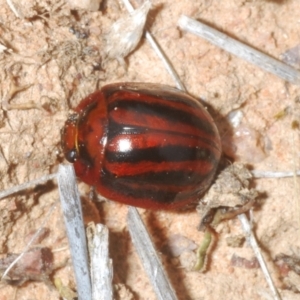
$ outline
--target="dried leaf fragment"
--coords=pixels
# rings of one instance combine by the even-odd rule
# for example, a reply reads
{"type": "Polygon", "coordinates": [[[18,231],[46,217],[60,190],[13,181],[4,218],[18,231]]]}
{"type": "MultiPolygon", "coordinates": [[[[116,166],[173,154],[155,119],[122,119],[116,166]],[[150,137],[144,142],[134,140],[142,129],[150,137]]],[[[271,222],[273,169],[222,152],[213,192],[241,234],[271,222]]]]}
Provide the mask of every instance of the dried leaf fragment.
{"type": "Polygon", "coordinates": [[[249,201],[254,199],[259,195],[255,189],[249,189],[249,183],[252,177],[251,173],[243,164],[239,163],[234,163],[222,171],[218,176],[215,182],[202,200],[197,208],[198,212],[205,215],[205,211],[215,208],[222,207],[233,207],[246,204],[249,201]]]}
{"type": "Polygon", "coordinates": [[[105,51],[108,57],[112,59],[116,59],[123,65],[125,64],[124,59],[127,55],[135,49],[141,39],[146,21],[147,15],[151,6],[151,1],[145,1],[143,5],[132,13],[129,16],[119,20],[113,24],[111,29],[106,38],[107,43],[105,51]]]}

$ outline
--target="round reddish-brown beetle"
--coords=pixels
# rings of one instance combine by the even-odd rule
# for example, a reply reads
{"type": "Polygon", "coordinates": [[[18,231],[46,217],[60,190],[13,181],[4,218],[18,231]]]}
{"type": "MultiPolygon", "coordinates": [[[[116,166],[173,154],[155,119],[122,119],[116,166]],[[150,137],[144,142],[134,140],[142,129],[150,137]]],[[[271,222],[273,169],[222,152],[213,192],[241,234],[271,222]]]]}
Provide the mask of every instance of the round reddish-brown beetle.
{"type": "Polygon", "coordinates": [[[203,106],[195,99],[187,94],[176,89],[165,85],[140,83],[118,83],[108,85],[90,95],[81,102],[66,122],[62,135],[62,143],[66,159],[74,164],[76,175],[87,184],[95,186],[98,192],[108,199],[139,207],[154,209],[173,209],[181,207],[196,200],[209,186],[216,171],[221,154],[221,144],[219,134],[212,118],[203,106]]]}

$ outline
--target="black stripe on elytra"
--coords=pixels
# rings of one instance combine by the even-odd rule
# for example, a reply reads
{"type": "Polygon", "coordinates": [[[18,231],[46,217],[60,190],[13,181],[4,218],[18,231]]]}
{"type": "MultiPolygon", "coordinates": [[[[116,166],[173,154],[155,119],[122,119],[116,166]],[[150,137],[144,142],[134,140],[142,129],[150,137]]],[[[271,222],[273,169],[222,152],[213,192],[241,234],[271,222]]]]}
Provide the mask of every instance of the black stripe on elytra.
{"type": "Polygon", "coordinates": [[[107,170],[103,171],[108,175],[106,176],[111,176],[112,180],[116,180],[121,183],[126,184],[137,184],[141,186],[144,186],[149,184],[154,185],[161,186],[165,186],[165,185],[177,187],[190,186],[196,186],[200,184],[205,180],[210,178],[215,169],[210,172],[204,175],[197,172],[184,170],[172,171],[147,172],[140,174],[115,177],[114,175],[107,170]]]}
{"type": "Polygon", "coordinates": [[[160,203],[170,204],[175,203],[178,201],[185,200],[191,196],[196,196],[200,192],[202,192],[205,187],[201,185],[194,189],[181,191],[182,192],[168,191],[165,186],[157,187],[158,188],[149,187],[142,185],[139,187],[133,187],[127,184],[120,181],[116,178],[112,178],[109,176],[103,176],[101,179],[102,183],[108,188],[112,190],[116,191],[126,197],[130,197],[136,199],[148,199],[155,202],[160,203]]]}
{"type": "Polygon", "coordinates": [[[199,109],[199,104],[198,100],[186,94],[181,92],[181,90],[178,94],[178,91],[174,92],[165,91],[161,91],[158,93],[155,91],[150,91],[147,93],[153,97],[157,98],[159,94],[159,98],[162,98],[167,101],[171,101],[177,103],[181,103],[190,106],[194,108],[199,109]]]}
{"type": "Polygon", "coordinates": [[[105,156],[106,160],[111,163],[138,163],[142,161],[148,161],[157,163],[166,162],[200,161],[203,160],[208,161],[213,164],[217,162],[213,152],[203,148],[190,147],[174,145],[169,145],[162,147],[152,147],[140,149],[131,149],[126,152],[118,152],[106,151],[105,156]]]}
{"type": "Polygon", "coordinates": [[[158,117],[174,123],[183,123],[188,125],[193,126],[210,135],[215,136],[215,131],[213,126],[208,121],[201,119],[197,116],[185,111],[168,106],[167,101],[165,106],[157,103],[140,102],[128,99],[130,100],[116,100],[108,105],[108,111],[110,112],[116,108],[120,108],[127,111],[131,111],[136,112],[138,116],[143,115],[148,115],[158,117]]]}
{"type": "Polygon", "coordinates": [[[112,120],[109,120],[108,129],[108,141],[119,135],[137,135],[146,133],[150,130],[149,129],[145,127],[141,127],[133,125],[128,125],[117,123],[112,120]]]}
{"type": "MultiPolygon", "coordinates": [[[[108,127],[108,131],[107,141],[108,143],[117,136],[120,135],[128,135],[130,138],[130,135],[134,135],[145,134],[149,132],[148,128],[144,127],[132,126],[131,127],[121,124],[115,122],[111,120],[110,121],[108,127]]],[[[202,144],[203,143],[204,143],[209,147],[214,148],[219,151],[219,147],[216,144],[214,140],[215,135],[210,139],[209,139],[201,137],[202,144]]],[[[175,132],[173,131],[159,130],[155,129],[150,129],[152,133],[165,133],[166,135],[171,134],[175,134],[175,132]]],[[[186,136],[186,134],[181,132],[176,132],[176,135],[181,136],[186,136]]],[[[189,137],[192,138],[197,139],[201,138],[198,136],[190,135],[189,137]]]]}
{"type": "MultiPolygon", "coordinates": [[[[134,125],[125,126],[127,125],[117,123],[112,120],[110,120],[108,126],[108,131],[107,142],[111,141],[114,138],[119,135],[135,135],[144,134],[150,131],[154,133],[165,133],[166,135],[171,134],[169,135],[188,136],[184,133],[171,131],[152,129],[149,129],[145,127],[133,126],[134,125]]],[[[219,148],[214,141],[213,137],[210,139],[201,137],[201,141],[209,146],[219,150],[219,148]]],[[[200,137],[198,136],[193,135],[189,135],[190,138],[200,139],[200,137]]]]}

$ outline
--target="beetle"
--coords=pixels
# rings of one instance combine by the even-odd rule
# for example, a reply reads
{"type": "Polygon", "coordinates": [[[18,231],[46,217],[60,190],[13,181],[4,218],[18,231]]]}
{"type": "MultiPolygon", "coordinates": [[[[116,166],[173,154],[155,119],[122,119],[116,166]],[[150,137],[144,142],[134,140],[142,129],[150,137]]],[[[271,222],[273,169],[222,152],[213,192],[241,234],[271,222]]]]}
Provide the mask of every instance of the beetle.
{"type": "Polygon", "coordinates": [[[151,209],[176,209],[185,207],[198,199],[210,185],[215,174],[221,155],[221,143],[219,134],[213,119],[204,107],[193,97],[177,89],[165,85],[146,83],[113,83],[105,86],[83,99],[75,110],[75,113],[70,115],[62,131],[62,147],[66,158],[69,162],[73,163],[77,177],[87,184],[94,186],[101,195],[111,200],[134,206],[151,209]]]}

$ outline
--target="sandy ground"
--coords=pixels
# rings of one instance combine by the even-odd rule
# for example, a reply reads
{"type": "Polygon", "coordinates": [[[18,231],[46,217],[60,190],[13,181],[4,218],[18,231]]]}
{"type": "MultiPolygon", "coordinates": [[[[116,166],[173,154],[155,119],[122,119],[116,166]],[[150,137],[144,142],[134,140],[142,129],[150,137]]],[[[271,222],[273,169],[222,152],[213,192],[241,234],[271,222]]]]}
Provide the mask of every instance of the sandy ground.
{"type": "MultiPolygon", "coordinates": [[[[114,60],[107,61],[103,51],[105,44],[104,37],[112,23],[128,13],[118,0],[106,0],[100,11],[92,12],[75,10],[63,1],[19,1],[17,7],[22,18],[17,18],[6,3],[0,0],[0,43],[8,48],[0,54],[0,78],[2,106],[0,110],[0,189],[2,190],[56,171],[58,164],[64,162],[60,144],[60,131],[70,111],[85,96],[107,83],[122,81],[132,81],[174,84],[151,48],[144,40],[126,59],[127,69],[114,60]],[[24,88],[9,97],[13,87],[24,88]]],[[[154,0],[148,19],[148,27],[167,54],[187,89],[191,94],[208,102],[212,108],[224,142],[231,150],[237,148],[235,157],[255,170],[290,171],[299,169],[299,88],[230,55],[203,40],[179,30],[176,25],[181,13],[198,19],[276,58],[299,44],[299,4],[298,0],[274,1],[252,0],[192,0],[154,0]],[[245,116],[233,137],[224,126],[227,115],[236,109],[245,116]]],[[[220,238],[205,274],[189,271],[190,261],[194,259],[193,245],[201,243],[203,233],[197,231],[199,217],[196,212],[185,213],[155,212],[140,210],[164,263],[179,299],[189,300],[220,299],[273,299],[259,268],[250,268],[247,263],[237,268],[232,261],[233,255],[251,260],[254,253],[245,242],[237,247],[227,241],[243,234],[237,219],[222,223],[217,229],[220,238]]],[[[275,257],[281,253],[299,256],[299,180],[292,179],[256,179],[254,185],[263,196],[254,212],[254,228],[276,285],[284,299],[299,299],[299,276],[294,271],[286,272],[276,264],[275,257]]],[[[52,183],[1,201],[0,252],[3,258],[9,253],[20,253],[32,235],[40,226],[53,203],[57,204],[49,221],[44,225],[49,233],[37,243],[54,251],[54,265],[62,264],[69,256],[56,183],[52,183]]],[[[89,187],[79,184],[84,203],[91,205],[85,211],[107,225],[110,231],[110,254],[113,260],[117,299],[156,299],[153,291],[131,243],[125,222],[127,209],[124,205],[110,202],[98,204],[98,213],[88,201],[89,187]]],[[[58,292],[43,281],[27,283],[17,288],[3,283],[0,289],[0,299],[59,299],[58,292]]],[[[71,264],[52,272],[52,277],[60,278],[63,285],[74,289],[75,284],[71,264]]]]}

